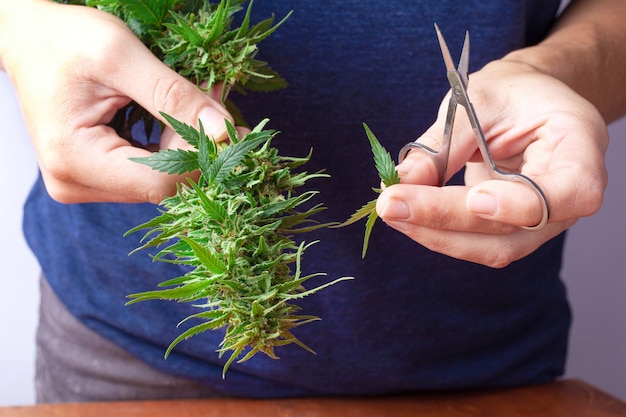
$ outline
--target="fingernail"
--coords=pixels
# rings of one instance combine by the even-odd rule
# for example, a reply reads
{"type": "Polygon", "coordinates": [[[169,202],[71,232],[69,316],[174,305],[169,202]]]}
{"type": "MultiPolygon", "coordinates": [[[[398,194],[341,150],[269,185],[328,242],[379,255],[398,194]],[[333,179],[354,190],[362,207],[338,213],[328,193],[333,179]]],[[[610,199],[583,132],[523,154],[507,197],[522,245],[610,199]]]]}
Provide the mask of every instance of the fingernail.
{"type": "Polygon", "coordinates": [[[396,172],[397,170],[399,176],[401,176],[405,175],[410,172],[413,168],[415,164],[414,164],[413,160],[409,159],[405,159],[403,162],[396,166],[396,172]]]}
{"type": "Polygon", "coordinates": [[[410,216],[410,210],[408,206],[405,201],[394,198],[390,198],[385,202],[383,202],[383,207],[381,211],[381,217],[387,220],[407,220],[410,216]]]}
{"type": "Polygon", "coordinates": [[[467,206],[470,211],[476,214],[480,214],[487,215],[491,216],[495,214],[497,210],[497,203],[495,198],[490,194],[485,192],[477,191],[469,197],[467,206]]]}

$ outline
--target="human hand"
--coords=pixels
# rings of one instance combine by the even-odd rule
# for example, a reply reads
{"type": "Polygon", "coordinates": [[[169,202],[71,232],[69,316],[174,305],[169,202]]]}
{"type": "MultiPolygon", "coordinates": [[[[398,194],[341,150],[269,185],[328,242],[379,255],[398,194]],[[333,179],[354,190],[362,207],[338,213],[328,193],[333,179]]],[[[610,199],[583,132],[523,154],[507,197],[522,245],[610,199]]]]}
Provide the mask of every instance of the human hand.
{"type": "MultiPolygon", "coordinates": [[[[226,138],[225,119],[233,120],[220,103],[218,91],[210,96],[160,62],[119,19],[89,7],[61,5],[45,1],[23,1],[11,5],[11,17],[4,10],[0,34],[0,65],[8,74],[14,86],[48,192],[55,200],[65,203],[97,202],[103,201],[160,203],[165,196],[174,194],[180,177],[157,172],[128,158],[150,156],[151,150],[133,146],[107,125],[118,110],[134,100],[156,117],[162,111],[185,123],[196,126],[200,118],[208,135],[220,140],[226,138]]],[[[161,138],[159,148],[184,148],[190,146],[167,127],[161,138]]]]}
{"type": "MultiPolygon", "coordinates": [[[[421,152],[411,152],[398,168],[402,182],[383,191],[377,202],[377,212],[386,223],[429,249],[457,258],[499,268],[530,254],[542,244],[571,226],[581,217],[591,215],[600,208],[607,179],[604,156],[608,143],[608,133],[603,118],[591,104],[560,81],[523,63],[501,60],[493,62],[470,76],[469,92],[496,164],[505,171],[522,173],[535,181],[546,195],[550,208],[550,223],[542,230],[530,231],[519,227],[537,225],[542,217],[542,203],[527,184],[491,179],[478,151],[474,134],[464,114],[457,115],[452,141],[448,172],[450,176],[465,166],[465,186],[432,187],[437,181],[437,171],[431,159],[421,152]]],[[[448,100],[444,100],[438,119],[418,141],[436,149],[442,136],[448,100]]]]}

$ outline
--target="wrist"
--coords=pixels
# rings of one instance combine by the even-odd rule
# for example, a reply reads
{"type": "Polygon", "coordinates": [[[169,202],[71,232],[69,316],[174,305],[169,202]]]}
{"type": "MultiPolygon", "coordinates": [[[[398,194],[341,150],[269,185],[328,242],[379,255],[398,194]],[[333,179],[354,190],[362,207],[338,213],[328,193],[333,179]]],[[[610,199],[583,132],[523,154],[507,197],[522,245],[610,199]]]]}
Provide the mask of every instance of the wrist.
{"type": "Polygon", "coordinates": [[[525,64],[540,72],[551,76],[559,80],[588,99],[593,99],[597,85],[596,75],[603,74],[601,64],[604,60],[604,54],[602,48],[602,42],[598,39],[600,35],[590,28],[580,28],[581,38],[564,39],[560,36],[549,37],[543,42],[537,45],[517,50],[506,55],[503,60],[525,64]]]}
{"type": "Polygon", "coordinates": [[[600,112],[608,123],[626,113],[626,93],[622,92],[622,69],[626,64],[626,54],[623,46],[626,41],[626,35],[623,30],[623,21],[626,17],[626,9],[622,0],[580,0],[573,3],[559,19],[546,39],[537,45],[511,52],[502,59],[525,63],[537,70],[557,78],[592,103],[600,112]]]}

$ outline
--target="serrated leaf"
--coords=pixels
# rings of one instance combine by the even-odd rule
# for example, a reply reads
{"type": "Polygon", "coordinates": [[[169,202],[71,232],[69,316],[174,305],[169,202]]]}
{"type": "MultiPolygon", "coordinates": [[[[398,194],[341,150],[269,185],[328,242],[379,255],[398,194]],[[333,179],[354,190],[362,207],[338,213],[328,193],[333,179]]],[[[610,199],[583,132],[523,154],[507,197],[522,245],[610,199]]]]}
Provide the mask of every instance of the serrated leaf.
{"type": "Polygon", "coordinates": [[[370,142],[374,158],[376,168],[382,181],[385,186],[389,186],[400,183],[400,180],[391,155],[387,151],[380,143],[368,126],[364,123],[363,125],[367,136],[370,142]]]}
{"type": "Polygon", "coordinates": [[[195,299],[198,292],[208,285],[204,282],[198,281],[196,282],[187,283],[184,285],[179,287],[142,292],[128,295],[127,298],[132,299],[125,304],[130,305],[141,301],[152,300],[180,300],[195,299]]]}
{"type": "Polygon", "coordinates": [[[236,38],[241,38],[245,37],[245,36],[248,31],[248,30],[250,23],[251,12],[253,3],[253,0],[251,0],[247,8],[244,19],[243,19],[239,29],[238,30],[236,36],[236,38]]]}
{"type": "Polygon", "coordinates": [[[184,340],[208,330],[216,328],[212,321],[207,321],[207,322],[194,326],[186,330],[177,337],[171,343],[168,347],[164,355],[165,358],[167,358],[171,352],[178,344],[184,340]]]}
{"type": "Polygon", "coordinates": [[[210,183],[221,183],[224,179],[243,158],[249,151],[259,146],[270,139],[265,135],[254,135],[249,134],[245,139],[230,145],[218,153],[217,157],[212,163],[208,173],[206,173],[206,180],[210,183]]]}
{"type": "Polygon", "coordinates": [[[365,258],[369,244],[370,239],[372,230],[378,217],[376,210],[374,209],[369,215],[366,224],[363,244],[362,253],[362,258],[365,258]]]}
{"type": "MultiPolygon", "coordinates": [[[[368,126],[364,123],[363,125],[371,146],[377,171],[381,180],[385,186],[391,186],[400,182],[392,157],[380,143],[368,126]]],[[[366,255],[372,231],[378,217],[376,210],[376,199],[367,203],[358,210],[346,221],[334,227],[341,227],[349,225],[367,217],[364,236],[362,252],[362,259],[366,255]]],[[[380,193],[380,189],[374,189],[375,192],[380,193]]]]}
{"type": "Polygon", "coordinates": [[[166,12],[172,5],[170,1],[165,1],[161,0],[157,1],[139,0],[119,0],[120,3],[130,15],[141,22],[153,25],[157,25],[161,23],[166,12]]]}
{"type": "Polygon", "coordinates": [[[375,211],[377,199],[374,199],[361,207],[361,208],[351,215],[349,219],[344,222],[332,227],[343,227],[354,223],[370,215],[372,211],[375,211]]]}
{"type": "Polygon", "coordinates": [[[130,158],[131,161],[137,162],[150,167],[154,170],[161,172],[165,172],[169,174],[175,174],[179,175],[197,170],[199,168],[197,151],[193,151],[178,149],[166,149],[152,154],[151,156],[146,157],[130,158]]]}
{"type": "Polygon", "coordinates": [[[202,203],[202,207],[209,217],[218,222],[223,222],[226,218],[228,214],[226,210],[223,206],[207,197],[203,189],[197,185],[194,181],[190,179],[189,182],[193,189],[195,190],[196,194],[200,199],[202,203]]]}
{"type": "Polygon", "coordinates": [[[235,127],[230,121],[226,120],[225,121],[227,131],[230,142],[234,144],[239,142],[239,135],[235,127]]]}
{"type": "Polygon", "coordinates": [[[199,139],[198,144],[198,164],[201,172],[204,176],[210,171],[213,160],[217,151],[217,147],[213,141],[207,137],[204,131],[202,123],[200,123],[199,139]]]}
{"type": "Polygon", "coordinates": [[[203,39],[198,33],[182,16],[174,12],[169,13],[172,15],[176,23],[164,23],[163,25],[179,35],[185,40],[195,47],[199,46],[203,44],[203,39]]]}
{"type": "Polygon", "coordinates": [[[217,8],[213,14],[213,18],[211,22],[211,28],[210,32],[206,35],[203,41],[205,46],[215,42],[224,31],[226,23],[227,24],[230,5],[230,0],[225,0],[220,2],[217,8]]]}
{"type": "Polygon", "coordinates": [[[193,127],[176,119],[173,117],[163,112],[159,112],[167,121],[170,125],[176,132],[179,135],[192,146],[197,149],[198,148],[199,132],[193,127]]]}
{"type": "Polygon", "coordinates": [[[217,274],[221,274],[227,272],[227,266],[207,248],[202,246],[193,240],[185,236],[181,236],[181,240],[182,240],[189,245],[198,259],[202,264],[206,268],[213,273],[217,274]]]}

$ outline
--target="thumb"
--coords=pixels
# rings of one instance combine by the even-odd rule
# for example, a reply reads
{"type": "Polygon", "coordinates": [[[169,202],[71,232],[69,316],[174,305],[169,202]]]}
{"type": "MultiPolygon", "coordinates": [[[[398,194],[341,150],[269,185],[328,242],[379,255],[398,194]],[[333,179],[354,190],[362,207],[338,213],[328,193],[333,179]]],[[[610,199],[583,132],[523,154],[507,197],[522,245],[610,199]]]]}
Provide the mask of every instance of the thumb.
{"type": "Polygon", "coordinates": [[[479,217],[512,225],[528,227],[538,225],[543,219],[543,213],[544,203],[528,185],[520,182],[496,180],[489,180],[472,187],[466,197],[466,206],[468,210],[479,217]]]}
{"type": "Polygon", "coordinates": [[[415,141],[419,146],[413,147],[408,153],[403,161],[396,167],[402,183],[413,184],[438,185],[441,179],[446,181],[459,170],[472,158],[477,148],[474,133],[468,122],[466,117],[454,117],[459,110],[449,104],[449,93],[444,99],[440,106],[437,118],[433,124],[415,141]],[[448,132],[453,137],[444,138],[444,133],[447,129],[446,122],[449,117],[455,118],[454,131],[448,132]]]}

